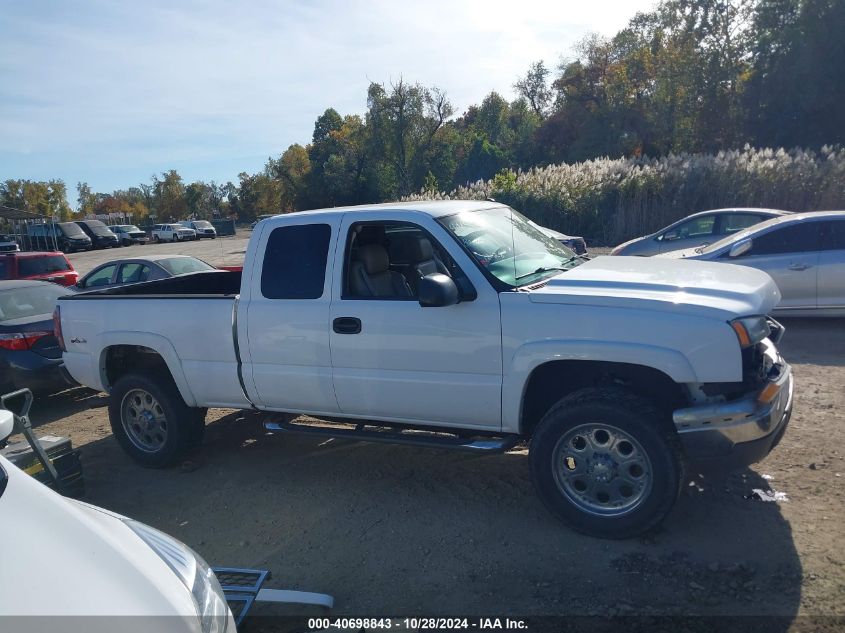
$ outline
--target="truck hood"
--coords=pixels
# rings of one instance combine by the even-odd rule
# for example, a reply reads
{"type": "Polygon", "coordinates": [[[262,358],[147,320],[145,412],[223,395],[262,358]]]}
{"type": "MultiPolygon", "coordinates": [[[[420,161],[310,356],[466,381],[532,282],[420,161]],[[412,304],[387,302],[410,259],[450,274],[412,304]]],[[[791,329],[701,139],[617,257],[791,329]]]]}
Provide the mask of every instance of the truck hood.
{"type": "Polygon", "coordinates": [[[617,256],[597,258],[552,278],[544,286],[530,291],[531,302],[610,306],[681,313],[729,319],[741,316],[770,313],[780,300],[780,293],[770,275],[756,269],[728,264],[660,258],[649,258],[617,256]]]}

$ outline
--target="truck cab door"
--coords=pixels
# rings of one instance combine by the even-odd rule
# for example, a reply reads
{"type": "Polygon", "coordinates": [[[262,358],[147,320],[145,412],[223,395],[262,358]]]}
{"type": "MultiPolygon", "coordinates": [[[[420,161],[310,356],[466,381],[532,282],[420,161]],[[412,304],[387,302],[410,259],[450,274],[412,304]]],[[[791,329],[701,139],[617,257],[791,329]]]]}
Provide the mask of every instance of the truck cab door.
{"type": "Polygon", "coordinates": [[[249,267],[244,269],[243,290],[236,325],[242,364],[242,379],[246,392],[257,406],[273,410],[319,414],[338,414],[338,407],[332,384],[332,373],[329,343],[331,291],[334,250],[342,214],[334,213],[321,216],[287,216],[281,221],[265,223],[250,249],[253,258],[249,267]]]}
{"type": "Polygon", "coordinates": [[[335,259],[330,322],[330,332],[334,390],[343,416],[404,423],[500,430],[502,385],[501,324],[498,294],[443,227],[427,214],[410,214],[372,211],[344,213],[335,259]],[[462,289],[462,298],[458,304],[439,307],[422,307],[415,292],[421,278],[434,273],[449,275],[462,289]]]}

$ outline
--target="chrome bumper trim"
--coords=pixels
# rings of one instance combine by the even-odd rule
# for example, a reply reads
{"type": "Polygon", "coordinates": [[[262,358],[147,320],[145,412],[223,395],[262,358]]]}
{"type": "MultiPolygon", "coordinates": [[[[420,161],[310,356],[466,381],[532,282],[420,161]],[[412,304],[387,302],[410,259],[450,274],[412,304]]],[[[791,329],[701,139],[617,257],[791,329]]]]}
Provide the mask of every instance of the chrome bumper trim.
{"type": "Polygon", "coordinates": [[[673,420],[679,434],[685,441],[697,434],[717,435],[731,444],[754,441],[772,434],[780,425],[786,414],[791,411],[793,396],[793,380],[791,367],[783,361],[780,374],[775,380],[769,381],[779,386],[778,394],[768,404],[760,405],[757,400],[759,391],[749,397],[730,402],[704,405],[676,410],[673,414],[673,420]]]}

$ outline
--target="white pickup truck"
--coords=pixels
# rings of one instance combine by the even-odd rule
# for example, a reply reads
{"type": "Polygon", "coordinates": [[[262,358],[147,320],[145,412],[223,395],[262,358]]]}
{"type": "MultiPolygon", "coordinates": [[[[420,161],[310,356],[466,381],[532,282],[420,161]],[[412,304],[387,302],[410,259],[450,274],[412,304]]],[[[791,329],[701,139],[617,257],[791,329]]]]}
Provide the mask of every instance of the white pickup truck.
{"type": "Polygon", "coordinates": [[[443,201],[388,204],[293,213],[260,221],[250,239],[242,272],[209,272],[60,297],[55,317],[66,366],[77,382],[109,393],[112,430],[124,449],[141,464],[164,467],[201,441],[206,407],[255,409],[268,413],[266,425],[275,431],[316,433],[362,440],[399,442],[480,452],[505,451],[519,442],[530,442],[530,469],[540,497],[554,514],[578,530],[605,537],[628,537],[652,528],[669,512],[682,486],[685,462],[712,459],[744,465],[762,459],[782,437],[792,410],[792,374],[775,347],[784,329],[766,316],[781,298],[771,278],[758,270],[718,263],[615,257],[588,260],[544,235],[519,213],[492,201],[443,201]],[[309,414],[327,422],[309,425],[289,414],[309,414]],[[195,337],[198,326],[211,336],[195,337]]]}

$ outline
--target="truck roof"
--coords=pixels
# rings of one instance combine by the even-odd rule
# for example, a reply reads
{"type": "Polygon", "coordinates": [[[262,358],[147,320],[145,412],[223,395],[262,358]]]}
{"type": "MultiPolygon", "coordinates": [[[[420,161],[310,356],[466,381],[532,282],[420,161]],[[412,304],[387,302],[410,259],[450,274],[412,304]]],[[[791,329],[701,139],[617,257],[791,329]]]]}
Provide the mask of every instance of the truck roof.
{"type": "Polygon", "coordinates": [[[424,213],[436,218],[466,211],[473,211],[504,206],[504,204],[489,200],[438,200],[434,201],[390,202],[319,209],[295,212],[297,215],[309,214],[339,213],[353,211],[357,212],[370,210],[375,211],[393,211],[398,210],[424,213]]]}

